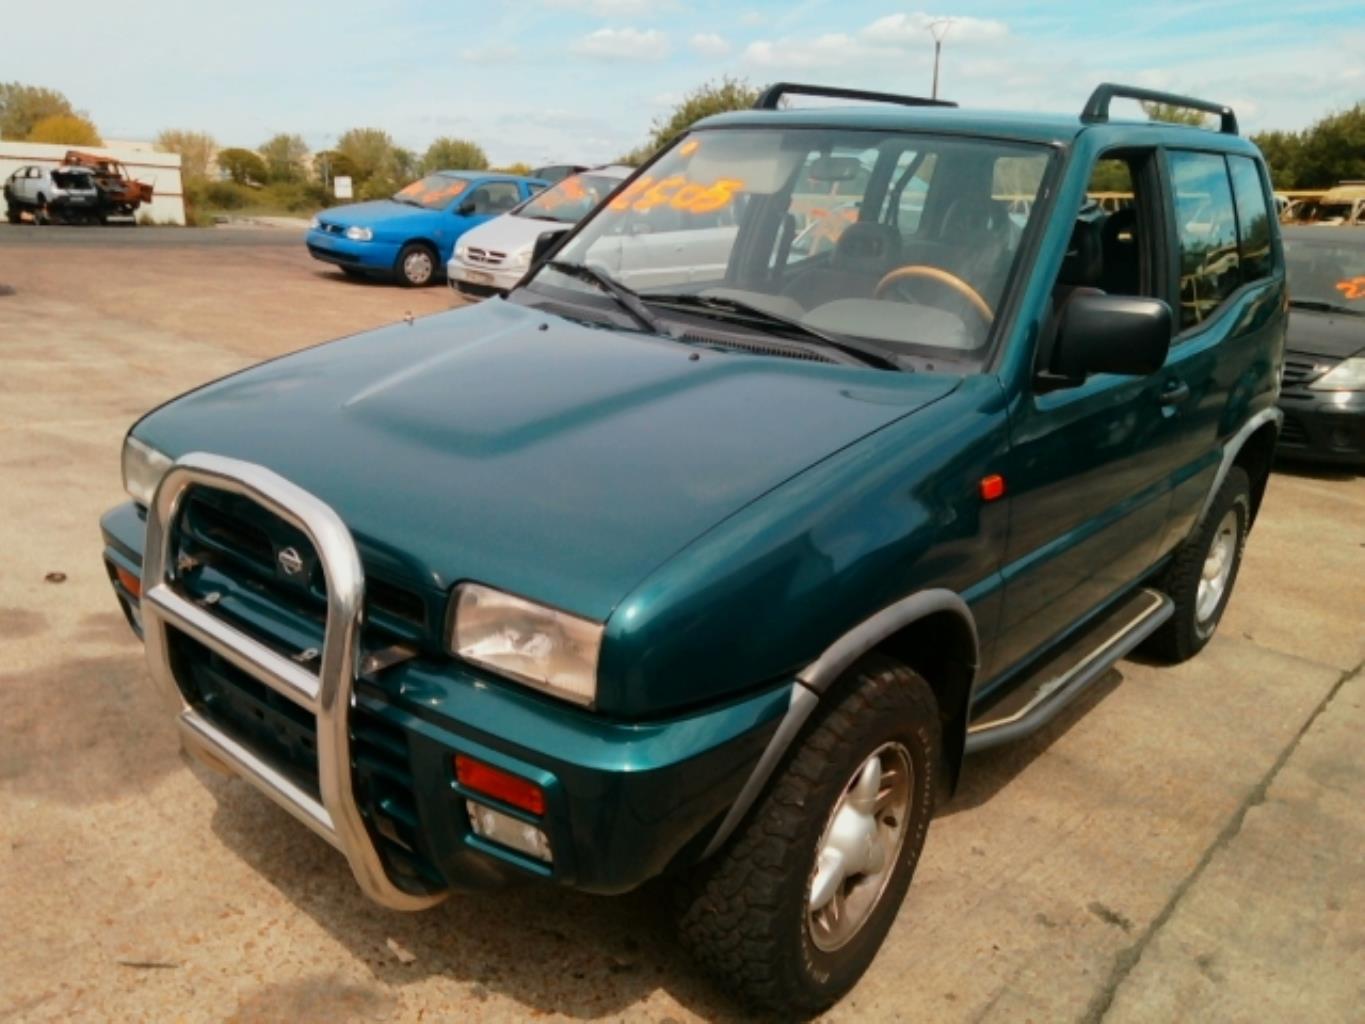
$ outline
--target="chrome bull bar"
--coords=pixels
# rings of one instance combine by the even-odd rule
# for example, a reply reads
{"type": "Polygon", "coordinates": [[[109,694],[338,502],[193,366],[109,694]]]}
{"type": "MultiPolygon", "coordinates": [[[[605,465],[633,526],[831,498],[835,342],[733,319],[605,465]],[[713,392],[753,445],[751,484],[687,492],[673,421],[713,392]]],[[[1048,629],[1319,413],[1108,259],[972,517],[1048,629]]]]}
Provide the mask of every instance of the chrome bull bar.
{"type": "Polygon", "coordinates": [[[414,894],[401,889],[389,878],[354,797],[350,757],[349,714],[357,668],[365,575],[349,529],[327,504],[271,471],[252,463],[204,453],[190,453],[178,459],[161,480],[148,512],[141,606],[146,650],[151,676],[175,711],[181,739],[187,748],[243,778],[343,853],[363,893],[381,904],[396,910],[420,910],[439,902],[445,893],[414,894]],[[325,635],[317,673],[282,656],[184,596],[177,583],[173,533],[185,494],[195,485],[244,496],[305,533],[315,547],[327,584],[325,635]],[[174,676],[167,635],[168,626],[176,628],[315,716],[320,802],[260,756],[216,726],[187,703],[174,676]]]}

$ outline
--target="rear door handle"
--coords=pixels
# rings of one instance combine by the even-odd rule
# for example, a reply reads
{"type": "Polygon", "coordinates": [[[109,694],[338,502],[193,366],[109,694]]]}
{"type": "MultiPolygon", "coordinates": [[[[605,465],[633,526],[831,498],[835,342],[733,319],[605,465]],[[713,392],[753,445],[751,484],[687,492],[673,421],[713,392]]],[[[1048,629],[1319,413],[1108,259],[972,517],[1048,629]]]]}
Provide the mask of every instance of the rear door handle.
{"type": "Polygon", "coordinates": [[[1190,388],[1185,382],[1172,380],[1168,382],[1158,399],[1159,404],[1165,406],[1173,406],[1184,402],[1190,395],[1190,388]]]}

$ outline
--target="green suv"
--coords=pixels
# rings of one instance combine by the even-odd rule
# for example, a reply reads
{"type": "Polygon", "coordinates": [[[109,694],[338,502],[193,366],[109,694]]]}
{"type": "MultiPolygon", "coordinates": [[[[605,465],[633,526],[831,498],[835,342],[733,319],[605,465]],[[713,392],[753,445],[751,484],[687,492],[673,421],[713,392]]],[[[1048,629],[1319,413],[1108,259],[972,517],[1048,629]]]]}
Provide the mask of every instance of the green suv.
{"type": "Polygon", "coordinates": [[[709,118],[675,141],[569,233],[544,238],[527,277],[508,297],[301,351],[206,385],[147,414],[128,433],[122,459],[129,501],[102,519],[108,573],[188,751],[255,786],[339,850],[365,893],[390,909],[425,909],[456,889],[535,879],[609,895],[665,875],[677,884],[682,942],[747,1001],[788,1013],[816,1012],[849,990],[872,960],[904,897],[934,812],[979,749],[1035,731],[1139,642],[1173,660],[1193,656],[1218,627],[1264,487],[1281,414],[1275,409],[1286,317],[1283,263],[1264,162],[1228,109],[1185,98],[1101,85],[1079,117],[979,113],[910,97],[778,84],[752,110],[709,118]],[[1158,100],[1214,113],[1215,129],[1111,119],[1111,98],[1158,100]],[[784,99],[797,93],[839,97],[847,106],[796,109],[784,99]],[[1108,213],[1088,195],[1121,195],[1108,213]]]}

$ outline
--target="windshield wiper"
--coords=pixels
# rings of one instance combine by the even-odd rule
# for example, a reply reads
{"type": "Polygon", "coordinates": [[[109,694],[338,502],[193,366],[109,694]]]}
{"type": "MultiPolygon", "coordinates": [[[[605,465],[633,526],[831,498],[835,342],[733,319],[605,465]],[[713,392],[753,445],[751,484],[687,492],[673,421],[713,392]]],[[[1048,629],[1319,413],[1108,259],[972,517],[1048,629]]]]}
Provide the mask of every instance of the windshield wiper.
{"type": "Polygon", "coordinates": [[[841,352],[869,365],[885,369],[901,370],[900,364],[878,348],[866,346],[833,336],[796,319],[739,299],[687,293],[644,296],[646,301],[663,305],[703,309],[713,313],[731,314],[745,320],[779,328],[841,352]]]}
{"type": "Polygon", "coordinates": [[[667,329],[642,301],[636,293],[604,272],[588,265],[556,260],[550,260],[545,266],[565,274],[594,284],[617,300],[618,304],[624,309],[644,328],[657,334],[668,334],[667,329]]]}
{"type": "Polygon", "coordinates": [[[405,197],[395,195],[389,198],[396,202],[420,208],[424,208],[422,204],[418,201],[405,197]]]}

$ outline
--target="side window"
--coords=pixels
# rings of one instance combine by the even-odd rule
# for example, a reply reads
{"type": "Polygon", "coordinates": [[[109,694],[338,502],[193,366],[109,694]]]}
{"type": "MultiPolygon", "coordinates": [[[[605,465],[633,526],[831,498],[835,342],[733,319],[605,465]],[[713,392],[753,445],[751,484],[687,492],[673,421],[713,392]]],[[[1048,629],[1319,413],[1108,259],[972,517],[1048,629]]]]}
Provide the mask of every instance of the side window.
{"type": "Polygon", "coordinates": [[[475,214],[495,214],[510,210],[520,199],[518,188],[514,182],[491,182],[483,185],[474,190],[468,201],[473,203],[475,214]]]}
{"type": "Polygon", "coordinates": [[[1195,326],[1209,318],[1241,283],[1234,202],[1224,157],[1218,154],[1174,150],[1167,152],[1174,193],[1177,235],[1180,249],[1180,326],[1182,330],[1195,326]]]}
{"type": "Polygon", "coordinates": [[[1249,157],[1231,156],[1229,162],[1241,239],[1241,258],[1244,280],[1249,282],[1270,276],[1272,267],[1270,214],[1261,177],[1254,161],[1249,157]]]}

